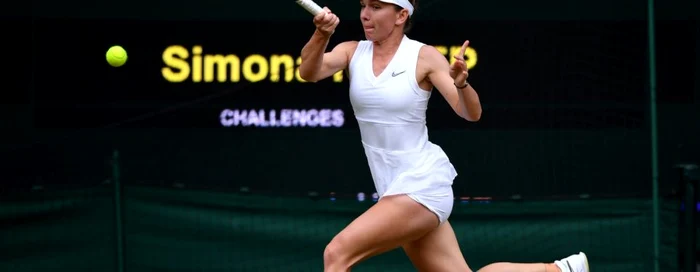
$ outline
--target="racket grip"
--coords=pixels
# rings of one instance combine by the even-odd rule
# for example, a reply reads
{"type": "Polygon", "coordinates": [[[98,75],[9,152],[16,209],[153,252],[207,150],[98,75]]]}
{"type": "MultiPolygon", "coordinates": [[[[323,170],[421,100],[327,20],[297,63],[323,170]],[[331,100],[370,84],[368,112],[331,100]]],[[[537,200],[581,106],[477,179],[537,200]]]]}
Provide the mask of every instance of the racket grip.
{"type": "Polygon", "coordinates": [[[297,5],[298,4],[309,12],[313,15],[315,16],[320,13],[325,11],[322,8],[312,0],[296,0],[297,5]]]}

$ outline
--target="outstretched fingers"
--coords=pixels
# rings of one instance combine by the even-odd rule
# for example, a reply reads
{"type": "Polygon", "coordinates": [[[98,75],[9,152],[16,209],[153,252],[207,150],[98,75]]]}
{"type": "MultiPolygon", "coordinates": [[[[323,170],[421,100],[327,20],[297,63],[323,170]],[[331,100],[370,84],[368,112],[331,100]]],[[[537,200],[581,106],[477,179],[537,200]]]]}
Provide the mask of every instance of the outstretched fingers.
{"type": "Polygon", "coordinates": [[[460,50],[458,55],[453,57],[455,57],[458,60],[464,61],[464,58],[466,50],[467,49],[469,44],[469,40],[466,40],[463,44],[460,50]]]}

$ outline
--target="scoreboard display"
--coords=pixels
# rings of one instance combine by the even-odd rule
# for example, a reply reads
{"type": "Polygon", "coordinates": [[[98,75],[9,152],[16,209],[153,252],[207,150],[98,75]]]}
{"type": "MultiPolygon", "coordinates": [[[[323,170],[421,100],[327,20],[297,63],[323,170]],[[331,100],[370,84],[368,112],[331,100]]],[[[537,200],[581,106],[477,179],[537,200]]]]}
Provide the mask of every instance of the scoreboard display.
{"type": "MultiPolygon", "coordinates": [[[[128,158],[131,181],[187,180],[199,184],[224,184],[228,187],[255,185],[277,191],[290,192],[310,190],[344,192],[355,196],[360,189],[371,196],[371,181],[359,142],[359,134],[348,94],[347,71],[341,71],[318,83],[309,83],[299,78],[300,51],[315,30],[311,20],[164,20],[37,17],[34,23],[34,125],[37,129],[54,128],[73,130],[96,128],[120,128],[136,134],[117,138],[112,142],[131,141],[120,146],[128,158]],[[121,67],[109,67],[104,54],[114,44],[125,48],[130,59],[121,67]]],[[[647,171],[621,172],[620,168],[645,169],[648,165],[648,58],[646,21],[638,20],[443,20],[417,20],[408,36],[435,47],[450,60],[467,38],[471,44],[465,55],[470,71],[470,82],[479,94],[484,110],[481,121],[472,124],[458,117],[435,89],[428,105],[427,122],[433,140],[443,146],[460,174],[455,183],[455,191],[488,194],[570,194],[646,190],[647,171]]],[[[684,35],[674,35],[670,30],[688,33],[696,30],[679,22],[663,22],[658,27],[659,103],[692,100],[693,59],[684,54],[693,51],[694,42],[684,35]]],[[[342,41],[364,39],[360,22],[352,17],[342,21],[330,42],[328,50],[342,41]]]]}
{"type": "MultiPolygon", "coordinates": [[[[37,127],[98,127],[117,124],[126,127],[162,127],[243,129],[249,127],[263,128],[308,127],[332,129],[355,128],[353,113],[349,103],[347,74],[342,71],[318,83],[307,83],[299,77],[300,52],[314,30],[312,22],[165,21],[52,19],[37,22],[35,33],[38,45],[35,94],[37,127]],[[108,66],[104,53],[112,45],[122,45],[130,56],[127,64],[117,68],[108,66]]],[[[467,124],[457,117],[437,91],[433,92],[428,111],[429,124],[433,129],[478,127],[485,128],[548,128],[577,126],[570,119],[579,118],[590,126],[611,127],[617,123],[596,121],[608,114],[596,109],[605,108],[619,112],[618,118],[637,119],[644,117],[633,107],[646,107],[646,46],[639,46],[647,34],[643,22],[481,22],[464,22],[465,29],[454,31],[455,22],[417,22],[409,36],[437,48],[448,58],[456,53],[466,38],[472,42],[465,55],[470,71],[470,81],[479,93],[485,109],[484,119],[477,124],[467,124]]],[[[343,22],[332,38],[328,50],[341,41],[364,39],[359,21],[348,20],[343,22]]]]}
{"type": "MultiPolygon", "coordinates": [[[[39,50],[37,61],[49,60],[51,55],[61,52],[61,67],[47,62],[38,66],[35,72],[39,81],[36,89],[37,109],[37,124],[41,127],[100,127],[154,111],[163,112],[155,116],[128,123],[120,124],[128,127],[241,127],[278,128],[293,127],[344,128],[353,126],[354,119],[347,95],[348,81],[346,71],[341,71],[320,83],[309,83],[300,78],[298,69],[301,62],[300,51],[315,29],[313,24],[297,22],[206,22],[118,21],[98,20],[90,21],[53,20],[38,23],[36,36],[40,47],[51,45],[52,50],[39,50]],[[105,52],[111,45],[122,45],[130,57],[123,67],[110,67],[105,60],[105,52]]],[[[327,50],[342,40],[363,39],[359,22],[349,22],[338,30],[327,50]]],[[[465,37],[450,38],[440,37],[431,44],[447,57],[457,53],[465,37]]],[[[471,48],[465,53],[469,68],[477,71],[479,64],[479,51],[475,48],[471,48]]],[[[450,108],[444,101],[434,101],[433,106],[440,112],[450,108]]],[[[438,126],[448,126],[457,119],[453,113],[447,120],[438,122],[438,126]]]]}

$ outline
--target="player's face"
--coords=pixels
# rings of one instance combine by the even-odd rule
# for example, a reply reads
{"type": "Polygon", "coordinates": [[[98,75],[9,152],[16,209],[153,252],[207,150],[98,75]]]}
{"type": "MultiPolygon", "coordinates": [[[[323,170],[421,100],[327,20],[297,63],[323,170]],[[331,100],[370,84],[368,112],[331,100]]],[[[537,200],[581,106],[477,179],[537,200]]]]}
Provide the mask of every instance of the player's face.
{"type": "Polygon", "coordinates": [[[395,28],[399,20],[399,11],[397,11],[394,5],[385,3],[375,0],[360,0],[361,8],[361,15],[360,13],[361,20],[365,34],[367,40],[377,41],[385,39],[395,28]]]}

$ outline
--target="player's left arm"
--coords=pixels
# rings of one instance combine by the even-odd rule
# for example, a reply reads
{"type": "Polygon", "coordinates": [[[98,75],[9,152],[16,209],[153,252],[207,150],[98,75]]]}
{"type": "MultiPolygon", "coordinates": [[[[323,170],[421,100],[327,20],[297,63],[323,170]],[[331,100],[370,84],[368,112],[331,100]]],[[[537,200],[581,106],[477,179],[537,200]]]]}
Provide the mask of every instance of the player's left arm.
{"type": "Polygon", "coordinates": [[[464,53],[468,45],[467,40],[460,51],[459,55],[455,56],[457,59],[451,67],[444,55],[440,53],[437,49],[431,46],[423,46],[420,52],[422,59],[428,63],[428,78],[433,85],[441,94],[446,100],[455,112],[461,117],[469,121],[475,122],[481,119],[482,109],[478,95],[473,87],[467,81],[468,75],[468,71],[465,63],[463,59],[464,53]]]}

